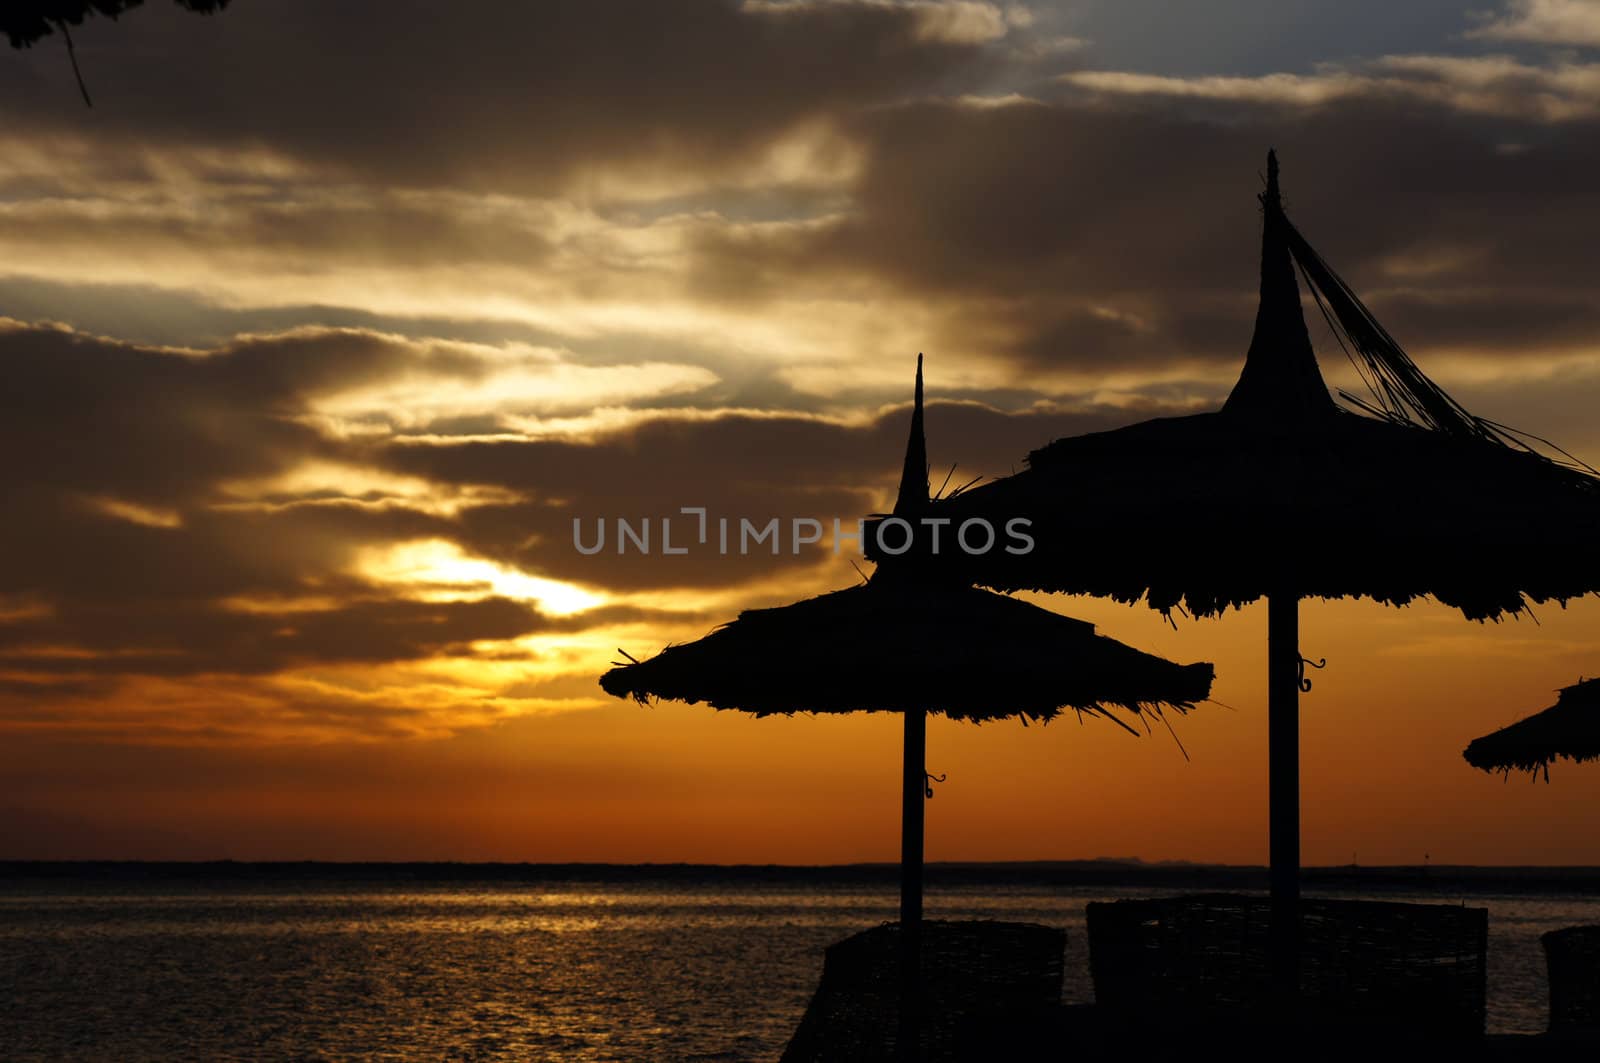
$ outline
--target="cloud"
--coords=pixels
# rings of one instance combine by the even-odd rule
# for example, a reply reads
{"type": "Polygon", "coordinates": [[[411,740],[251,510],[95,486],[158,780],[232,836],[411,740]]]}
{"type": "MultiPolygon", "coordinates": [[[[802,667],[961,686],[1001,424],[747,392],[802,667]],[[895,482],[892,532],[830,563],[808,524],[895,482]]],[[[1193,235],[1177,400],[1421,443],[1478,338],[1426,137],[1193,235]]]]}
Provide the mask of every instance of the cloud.
{"type": "MultiPolygon", "coordinates": [[[[492,436],[450,434],[464,409],[458,398],[428,402],[428,386],[442,393],[564,363],[555,352],[422,340],[355,329],[308,329],[238,338],[216,349],[144,347],[62,328],[7,322],[0,330],[0,360],[13,384],[0,407],[0,449],[12,501],[0,551],[0,727],[147,742],[215,742],[446,734],[513,716],[596,705],[593,679],[620,643],[647,652],[668,638],[691,637],[751,600],[775,602],[854,580],[853,572],[823,544],[741,556],[583,555],[572,543],[573,518],[678,518],[680,542],[693,531],[680,506],[704,505],[712,518],[809,518],[845,524],[886,503],[905,435],[903,402],[848,419],[801,413],[638,410],[611,426],[532,439],[509,427],[492,436]],[[333,432],[329,400],[352,395],[360,431],[333,432]]],[[[933,402],[937,460],[961,455],[964,469],[996,471],[1048,435],[1114,423],[1129,410],[1042,408],[1010,414],[970,400],[933,402]]],[[[566,375],[551,373],[549,389],[483,393],[481,412],[577,408],[588,400],[561,393],[566,375]]],[[[635,379],[616,395],[620,403],[646,395],[635,379]]]]}
{"type": "Polygon", "coordinates": [[[1568,47],[1600,45],[1600,4],[1592,0],[1510,0],[1507,11],[1499,16],[1483,15],[1484,23],[1468,32],[1467,37],[1492,40],[1530,42],[1568,47]]]}
{"type": "Polygon", "coordinates": [[[440,602],[350,597],[327,609],[284,609],[278,612],[243,612],[196,600],[65,603],[46,617],[0,628],[0,669],[25,669],[34,673],[190,676],[200,674],[261,675],[306,665],[384,664],[425,659],[474,641],[515,639],[545,628],[549,621],[521,602],[492,597],[464,601],[440,602]]]}
{"type": "Polygon", "coordinates": [[[1060,76],[1061,83],[1089,92],[1109,95],[1169,97],[1307,109],[1353,98],[1389,98],[1399,102],[1423,102],[1469,113],[1551,122],[1589,120],[1600,114],[1600,64],[1576,62],[1533,64],[1508,56],[1395,55],[1380,58],[1350,69],[1329,64],[1313,75],[1277,73],[1251,77],[1223,76],[1179,77],[1118,71],[1075,71],[1060,76]]]}
{"type": "MultiPolygon", "coordinates": [[[[361,459],[365,443],[326,435],[315,426],[315,402],[384,380],[432,379],[442,384],[494,380],[496,353],[526,369],[528,352],[411,341],[372,332],[304,329],[276,335],[241,337],[221,348],[199,351],[142,347],[63,329],[7,322],[0,329],[0,363],[15,386],[6,390],[0,441],[9,493],[0,577],[0,670],[11,693],[9,713],[125,697],[132,677],[287,676],[332,669],[359,676],[374,669],[504,654],[502,645],[534,634],[599,629],[669,615],[555,597],[562,588],[455,553],[425,571],[368,565],[372,551],[457,536],[462,512],[520,495],[385,474],[361,459]],[[111,689],[84,689],[85,676],[112,680],[111,689]],[[581,622],[552,614],[583,611],[581,622]]],[[[268,691],[250,702],[259,727],[304,726],[305,704],[277,703],[268,691]]],[[[450,727],[441,709],[428,712],[428,728],[450,727]]]]}
{"type": "MultiPolygon", "coordinates": [[[[448,6],[323,3],[287,0],[270,5],[237,5],[221,19],[194,19],[161,10],[125,23],[88,24],[73,36],[97,99],[97,148],[121,147],[133,166],[144,149],[186,147],[224,152],[252,150],[280,171],[303,165],[406,187],[543,191],[580,185],[661,189],[676,184],[736,184],[754,172],[770,177],[784,172],[786,146],[841,110],[888,101],[982,74],[985,43],[1004,28],[1004,16],[989,4],[852,2],[756,4],[711,0],[665,5],[646,0],[508,5],[478,0],[448,6]]],[[[57,134],[82,130],[82,110],[63,63],[35,48],[0,68],[0,99],[28,102],[6,108],[13,128],[57,134]]]]}
{"type": "Polygon", "coordinates": [[[68,325],[0,325],[0,362],[9,372],[0,438],[13,515],[0,537],[0,722],[9,729],[70,730],[174,742],[433,734],[596,703],[593,679],[619,644],[643,653],[758,601],[772,603],[856,579],[825,543],[794,553],[582,554],[572,521],[692,522],[680,508],[703,505],[711,518],[850,520],[887,503],[904,441],[910,357],[928,352],[934,478],[1004,474],[1049,438],[1214,405],[1234,379],[1251,326],[1259,249],[1258,173],[1266,146],[1279,147],[1293,217],[1430,372],[1511,424],[1584,426],[1578,403],[1551,396],[1593,376],[1597,153],[1594,66],[1565,57],[1399,55],[1258,77],[1180,77],[1121,70],[1059,72],[1061,29],[996,4],[718,3],[682,10],[647,4],[375,12],[294,2],[205,23],[151,16],[80,46],[103,102],[93,129],[38,55],[21,57],[0,79],[39,103],[12,107],[0,169],[3,310],[68,325]],[[152,68],[150,54],[193,59],[152,68]]]}
{"type": "Polygon", "coordinates": [[[1279,73],[1252,77],[1218,76],[1180,77],[1119,71],[1083,70],[1061,75],[1060,80],[1067,84],[1092,91],[1117,95],[1144,95],[1203,98],[1247,102],[1313,106],[1374,89],[1375,82],[1346,72],[1306,75],[1279,73]]]}
{"type": "Polygon", "coordinates": [[[965,0],[744,0],[742,10],[780,19],[801,14],[813,15],[825,12],[829,8],[844,10],[854,7],[879,7],[911,17],[913,38],[919,41],[955,44],[977,44],[999,39],[1008,33],[1011,25],[1027,24],[1027,11],[1016,8],[1002,10],[997,4],[965,0]]]}
{"type": "MultiPolygon", "coordinates": [[[[839,415],[898,396],[902,383],[876,352],[933,349],[949,359],[951,381],[973,393],[1029,389],[1054,397],[1190,383],[1191,398],[1212,398],[1227,384],[1253,315],[1254,180],[1264,145],[1284,148],[1296,217],[1378,308],[1429,325],[1416,341],[1489,346],[1426,308],[1490,301],[1506,310],[1499,322],[1540,348],[1583,341],[1577,317],[1543,311],[1575,301],[1588,273],[1573,221],[1591,208],[1569,178],[1587,159],[1594,72],[1585,64],[1413,55],[1262,78],[1165,78],[1123,71],[1077,72],[1048,99],[973,94],[963,76],[880,97],[818,100],[810,124],[845,162],[803,194],[771,173],[724,195],[723,167],[689,191],[661,198],[595,199],[573,185],[418,187],[406,178],[281,153],[263,144],[205,146],[162,137],[124,153],[116,140],[14,132],[4,166],[12,186],[0,248],[24,275],[3,286],[20,304],[80,325],[210,346],[238,331],[312,321],[498,349],[492,376],[381,373],[306,410],[323,432],[350,432],[409,419],[455,433],[552,432],[635,408],[778,409],[839,415]],[[1357,188],[1372,225],[1347,226],[1335,210],[1359,198],[1322,192],[1357,188]],[[1426,259],[1431,274],[1397,272],[1426,259]]],[[[807,34],[832,19],[908,19],[898,5],[817,4],[734,12],[780,35],[807,34]]],[[[1028,37],[1008,15],[1007,49],[1028,37]]],[[[989,61],[972,55],[955,64],[970,73],[989,61]]]]}
{"type": "MultiPolygon", "coordinates": [[[[1379,96],[1352,94],[1310,107],[1198,110],[1145,95],[980,108],[953,101],[927,101],[876,110],[853,127],[864,148],[854,210],[813,226],[705,234],[695,254],[699,270],[731,279],[726,296],[764,305],[841,290],[869,295],[894,322],[916,321],[926,346],[957,360],[964,372],[988,371],[988,384],[1080,395],[1116,380],[1124,387],[1188,374],[1194,397],[1212,396],[1233,382],[1254,314],[1259,232],[1257,193],[1265,148],[1276,145],[1295,222],[1425,363],[1431,351],[1476,351],[1488,358],[1593,344],[1589,292],[1600,280],[1585,236],[1600,220],[1585,174],[1598,167],[1594,118],[1547,124],[1423,102],[1402,106],[1379,96]]],[[[807,379],[865,370],[813,364],[807,379]]]]}

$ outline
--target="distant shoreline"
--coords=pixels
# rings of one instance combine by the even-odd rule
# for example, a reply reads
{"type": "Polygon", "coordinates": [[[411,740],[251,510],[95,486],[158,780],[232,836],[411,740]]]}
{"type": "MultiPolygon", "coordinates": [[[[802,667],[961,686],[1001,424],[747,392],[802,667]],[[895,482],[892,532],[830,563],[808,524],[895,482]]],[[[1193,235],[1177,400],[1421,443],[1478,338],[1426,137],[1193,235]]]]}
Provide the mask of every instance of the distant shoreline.
{"type": "MultiPolygon", "coordinates": [[[[527,883],[701,883],[887,885],[897,881],[898,865],[883,863],[827,865],[536,863],[257,861],[198,861],[190,862],[85,860],[81,861],[0,861],[0,885],[42,881],[238,883],[248,881],[260,884],[527,883]]],[[[972,886],[1138,887],[1202,891],[1266,890],[1268,873],[1261,867],[1103,860],[1081,861],[947,862],[927,864],[927,881],[930,888],[972,886]]],[[[1476,866],[1345,866],[1305,868],[1301,877],[1306,891],[1438,892],[1443,897],[1465,893],[1488,894],[1499,892],[1600,894],[1600,867],[1476,866]]]]}

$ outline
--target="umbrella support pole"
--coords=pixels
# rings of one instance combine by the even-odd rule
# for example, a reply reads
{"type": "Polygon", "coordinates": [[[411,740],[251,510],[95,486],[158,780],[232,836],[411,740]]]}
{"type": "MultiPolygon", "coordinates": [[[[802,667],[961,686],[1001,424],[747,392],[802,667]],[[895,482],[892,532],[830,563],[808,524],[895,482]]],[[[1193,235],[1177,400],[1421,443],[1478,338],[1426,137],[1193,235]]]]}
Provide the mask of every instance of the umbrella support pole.
{"type": "Polygon", "coordinates": [[[1269,858],[1270,864],[1271,926],[1269,942],[1273,981],[1287,996],[1298,994],[1300,822],[1299,743],[1299,698],[1301,691],[1301,654],[1299,644],[1298,595],[1281,591],[1268,595],[1269,858]]]}
{"type": "Polygon", "coordinates": [[[926,712],[920,709],[904,712],[904,728],[900,927],[900,972],[901,980],[898,1037],[901,1060],[913,1063],[921,1059],[921,957],[923,880],[924,803],[926,799],[926,712]]]}

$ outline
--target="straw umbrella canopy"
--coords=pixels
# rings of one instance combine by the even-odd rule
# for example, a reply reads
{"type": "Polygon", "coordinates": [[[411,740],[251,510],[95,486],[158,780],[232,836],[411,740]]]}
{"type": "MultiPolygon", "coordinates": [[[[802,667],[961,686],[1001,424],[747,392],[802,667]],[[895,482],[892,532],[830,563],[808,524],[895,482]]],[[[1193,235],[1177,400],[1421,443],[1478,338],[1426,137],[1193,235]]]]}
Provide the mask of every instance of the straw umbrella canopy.
{"type": "Polygon", "coordinates": [[[615,668],[601,679],[603,688],[617,697],[676,700],[765,716],[801,713],[928,712],[974,723],[1013,717],[1035,722],[1049,721],[1064,711],[1104,717],[1128,728],[1113,710],[1142,714],[1167,706],[1183,710],[1208,695],[1211,672],[1209,665],[1180,666],[1097,634],[1093,625],[1000,594],[964,586],[932,587],[875,575],[868,583],[775,608],[744,610],[736,620],[691,643],[670,647],[651,659],[615,668]]]}
{"type": "MultiPolygon", "coordinates": [[[[922,902],[923,802],[931,793],[924,761],[926,716],[931,713],[976,722],[1012,717],[1045,722],[1066,711],[1110,719],[1136,734],[1116,713],[1148,718],[1170,708],[1181,713],[1208,697],[1214,673],[1211,664],[1179,665],[1096,634],[1093,625],[1012,598],[948,581],[909,561],[880,565],[866,583],[775,608],[749,610],[695,642],[669,647],[653,658],[615,668],[599,680],[606,692],[644,702],[660,697],[764,716],[799,713],[899,712],[904,716],[901,879],[902,1043],[909,1053],[920,1040],[915,1009],[922,902]]],[[[929,502],[919,355],[911,429],[895,512],[908,518],[925,510],[929,502]]]]}
{"type": "MultiPolygon", "coordinates": [[[[932,512],[958,528],[969,518],[997,524],[1023,518],[1034,548],[1021,553],[939,551],[940,570],[989,588],[1090,594],[1208,617],[1265,597],[1268,601],[1270,860],[1279,974],[1291,974],[1299,860],[1298,697],[1308,684],[1297,629],[1300,598],[1367,597],[1397,606],[1430,595],[1479,621],[1520,613],[1530,602],[1565,601],[1600,589],[1600,480],[1582,463],[1548,457],[1527,442],[1543,442],[1469,413],[1428,378],[1288,220],[1281,203],[1276,157],[1269,154],[1263,218],[1259,309],[1244,367],[1231,395],[1217,412],[1152,420],[1116,430],[1062,439],[1030,454],[1027,469],[935,504],[932,512]],[[1370,397],[1341,394],[1349,408],[1337,407],[1321,376],[1299,301],[1298,266],[1335,336],[1368,387],[1370,397]]],[[[870,524],[865,540],[869,558],[887,554],[870,524]]],[[[912,557],[936,551],[925,535],[902,552],[912,557]]]]}
{"type": "Polygon", "coordinates": [[[1473,766],[1489,772],[1509,773],[1513,769],[1543,774],[1548,782],[1549,765],[1559,757],[1578,762],[1600,759],[1600,678],[1583,681],[1561,689],[1555,705],[1492,733],[1473,740],[1464,751],[1464,757],[1473,766]]]}

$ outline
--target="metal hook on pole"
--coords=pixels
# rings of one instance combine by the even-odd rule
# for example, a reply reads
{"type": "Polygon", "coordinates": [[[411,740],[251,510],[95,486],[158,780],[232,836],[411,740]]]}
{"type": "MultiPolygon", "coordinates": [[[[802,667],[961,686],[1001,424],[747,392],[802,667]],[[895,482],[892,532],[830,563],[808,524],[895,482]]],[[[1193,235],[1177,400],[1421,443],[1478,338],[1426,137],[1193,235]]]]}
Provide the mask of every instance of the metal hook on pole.
{"type": "Polygon", "coordinates": [[[936,775],[925,771],[924,778],[925,797],[930,800],[934,796],[933,783],[936,782],[942,784],[947,780],[947,773],[936,775]]]}
{"type": "Polygon", "coordinates": [[[1302,655],[1299,660],[1298,673],[1298,682],[1301,692],[1309,692],[1312,688],[1312,682],[1306,675],[1307,666],[1319,670],[1324,669],[1327,665],[1327,659],[1323,658],[1314,661],[1302,655]]]}

